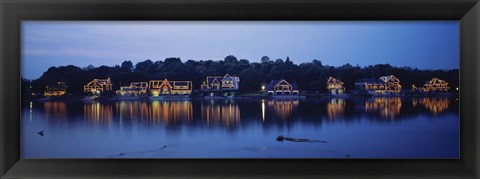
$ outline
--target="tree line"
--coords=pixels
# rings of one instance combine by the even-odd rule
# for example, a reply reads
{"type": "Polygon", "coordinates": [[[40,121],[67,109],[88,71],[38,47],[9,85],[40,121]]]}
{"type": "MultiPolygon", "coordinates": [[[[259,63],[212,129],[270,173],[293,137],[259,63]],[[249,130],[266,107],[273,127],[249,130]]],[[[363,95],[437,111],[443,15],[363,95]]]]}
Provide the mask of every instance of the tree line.
{"type": "Polygon", "coordinates": [[[272,60],[268,56],[263,56],[260,62],[250,62],[245,59],[238,60],[235,56],[230,55],[219,61],[207,60],[194,61],[196,60],[188,60],[184,62],[179,58],[170,57],[162,61],[157,61],[145,60],[134,65],[131,61],[125,61],[120,65],[95,67],[91,65],[83,68],[72,65],[56,67],[50,67],[40,78],[33,80],[21,79],[25,89],[31,87],[31,92],[43,92],[46,86],[55,84],[59,81],[65,82],[68,87],[68,93],[79,94],[83,93],[83,86],[95,78],[105,78],[110,77],[114,90],[118,89],[122,86],[128,86],[131,82],[140,81],[147,81],[155,79],[182,80],[190,80],[193,84],[193,89],[199,89],[206,76],[222,76],[228,74],[240,77],[240,92],[248,93],[259,91],[262,83],[269,82],[274,79],[284,79],[288,81],[297,83],[299,89],[305,92],[327,92],[326,85],[328,77],[334,77],[344,82],[347,90],[354,90],[354,81],[364,78],[374,78],[378,79],[380,76],[393,75],[400,79],[403,89],[411,89],[412,84],[422,87],[424,83],[435,77],[445,80],[449,83],[450,89],[453,92],[459,83],[459,69],[441,70],[420,69],[409,67],[395,67],[388,64],[379,64],[363,67],[347,64],[336,67],[322,64],[319,60],[298,64],[294,64],[289,58],[272,60]]]}

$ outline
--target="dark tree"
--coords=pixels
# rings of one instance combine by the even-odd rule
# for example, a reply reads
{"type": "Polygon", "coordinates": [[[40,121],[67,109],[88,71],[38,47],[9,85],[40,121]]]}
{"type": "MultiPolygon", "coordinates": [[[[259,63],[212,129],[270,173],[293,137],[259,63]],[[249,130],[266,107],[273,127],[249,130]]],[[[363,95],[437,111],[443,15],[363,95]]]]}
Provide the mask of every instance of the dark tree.
{"type": "Polygon", "coordinates": [[[261,62],[265,63],[270,61],[270,58],[268,56],[264,56],[261,58],[261,62]]]}
{"type": "Polygon", "coordinates": [[[236,56],[230,55],[226,57],[225,56],[224,61],[227,63],[233,63],[238,62],[237,58],[235,57],[236,56]]]}
{"type": "Polygon", "coordinates": [[[122,71],[127,72],[132,72],[134,69],[133,63],[130,61],[124,61],[121,65],[121,67],[122,71]]]}
{"type": "MultiPolygon", "coordinates": [[[[193,82],[194,89],[199,89],[202,82],[206,76],[222,76],[226,74],[235,75],[240,77],[240,92],[255,92],[260,89],[261,83],[275,80],[284,79],[291,82],[296,82],[300,89],[306,91],[312,91],[326,92],[326,82],[329,77],[334,77],[344,82],[347,90],[353,90],[355,81],[364,78],[378,78],[385,75],[394,75],[400,79],[403,89],[410,89],[412,85],[421,86],[427,81],[435,77],[445,80],[449,83],[450,89],[453,93],[459,85],[459,69],[443,70],[424,70],[408,67],[394,67],[388,64],[379,64],[363,67],[347,64],[337,67],[323,65],[321,61],[315,59],[310,62],[299,64],[294,64],[288,56],[284,62],[281,58],[273,62],[268,56],[263,56],[260,63],[256,62],[252,63],[245,59],[238,60],[235,56],[230,55],[220,61],[206,60],[195,61],[190,59],[183,63],[181,59],[176,57],[166,58],[165,60],[153,62],[149,60],[137,63],[135,67],[131,61],[124,61],[120,66],[118,65],[112,67],[104,66],[96,67],[90,66],[83,68],[72,66],[51,67],[39,78],[28,83],[32,87],[31,92],[43,92],[45,86],[53,84],[59,81],[66,82],[69,93],[82,94],[84,85],[94,78],[111,78],[114,90],[135,81],[146,81],[154,79],[183,80],[189,80],[193,82]]],[[[27,84],[26,80],[21,82],[23,85],[27,84]]]]}

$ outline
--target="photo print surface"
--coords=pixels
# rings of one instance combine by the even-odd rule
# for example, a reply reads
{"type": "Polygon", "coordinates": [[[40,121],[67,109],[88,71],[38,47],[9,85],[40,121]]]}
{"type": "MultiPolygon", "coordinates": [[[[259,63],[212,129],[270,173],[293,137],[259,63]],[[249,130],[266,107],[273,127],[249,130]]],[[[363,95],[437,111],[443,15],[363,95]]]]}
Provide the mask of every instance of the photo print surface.
{"type": "Polygon", "coordinates": [[[459,158],[459,21],[22,21],[21,46],[22,107],[21,114],[21,158],[265,158],[365,159],[432,159],[459,158]]]}

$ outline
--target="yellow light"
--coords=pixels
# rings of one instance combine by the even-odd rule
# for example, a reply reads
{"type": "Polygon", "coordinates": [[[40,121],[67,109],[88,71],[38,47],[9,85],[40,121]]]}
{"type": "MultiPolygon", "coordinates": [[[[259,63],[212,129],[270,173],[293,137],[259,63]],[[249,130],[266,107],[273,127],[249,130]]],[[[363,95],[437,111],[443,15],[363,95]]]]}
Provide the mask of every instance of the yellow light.
{"type": "Polygon", "coordinates": [[[261,88],[263,90],[265,90],[265,86],[263,84],[261,88]]]}

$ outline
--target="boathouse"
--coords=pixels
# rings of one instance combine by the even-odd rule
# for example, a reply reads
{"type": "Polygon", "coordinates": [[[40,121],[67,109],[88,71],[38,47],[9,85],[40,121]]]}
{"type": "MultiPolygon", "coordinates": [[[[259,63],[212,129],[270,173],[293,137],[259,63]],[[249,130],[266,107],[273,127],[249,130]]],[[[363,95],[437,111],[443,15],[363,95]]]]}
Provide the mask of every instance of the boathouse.
{"type": "Polygon", "coordinates": [[[111,91],[112,89],[112,84],[109,77],[106,79],[94,79],[84,86],[84,92],[87,93],[95,94],[99,94],[106,91],[111,91]]]}
{"type": "Polygon", "coordinates": [[[358,80],[355,83],[355,89],[361,93],[365,93],[375,95],[384,95],[397,94],[401,92],[401,88],[400,81],[399,79],[392,75],[388,76],[383,76],[378,79],[371,78],[358,80]]]}
{"type": "Polygon", "coordinates": [[[122,96],[133,96],[144,95],[148,94],[148,82],[133,82],[128,86],[122,86],[119,88],[121,89],[116,91],[116,94],[122,96]]]}
{"type": "Polygon", "coordinates": [[[422,89],[423,92],[446,92],[449,90],[448,83],[445,81],[437,78],[433,78],[429,81],[425,82],[424,86],[422,89]]]}
{"type": "Polygon", "coordinates": [[[266,86],[266,93],[273,96],[282,95],[297,95],[299,94],[299,90],[296,83],[292,82],[292,83],[287,82],[287,81],[283,79],[281,80],[273,80],[268,84],[266,86]]]}
{"type": "Polygon", "coordinates": [[[228,74],[224,75],[226,76],[207,76],[205,81],[201,84],[201,91],[205,94],[203,95],[212,96],[235,96],[239,88],[240,79],[236,76],[232,76],[228,74]]]}
{"type": "Polygon", "coordinates": [[[344,83],[336,78],[330,77],[329,78],[327,81],[327,88],[328,90],[332,95],[343,94],[345,90],[344,83]]]}
{"type": "Polygon", "coordinates": [[[149,88],[150,94],[153,96],[168,95],[190,95],[192,92],[192,81],[169,81],[166,79],[162,80],[151,80],[149,83],[149,88]]]}
{"type": "Polygon", "coordinates": [[[53,97],[62,96],[66,94],[67,86],[66,87],[65,82],[57,82],[57,84],[56,85],[46,86],[46,88],[44,92],[44,96],[49,97],[53,97]]]}

